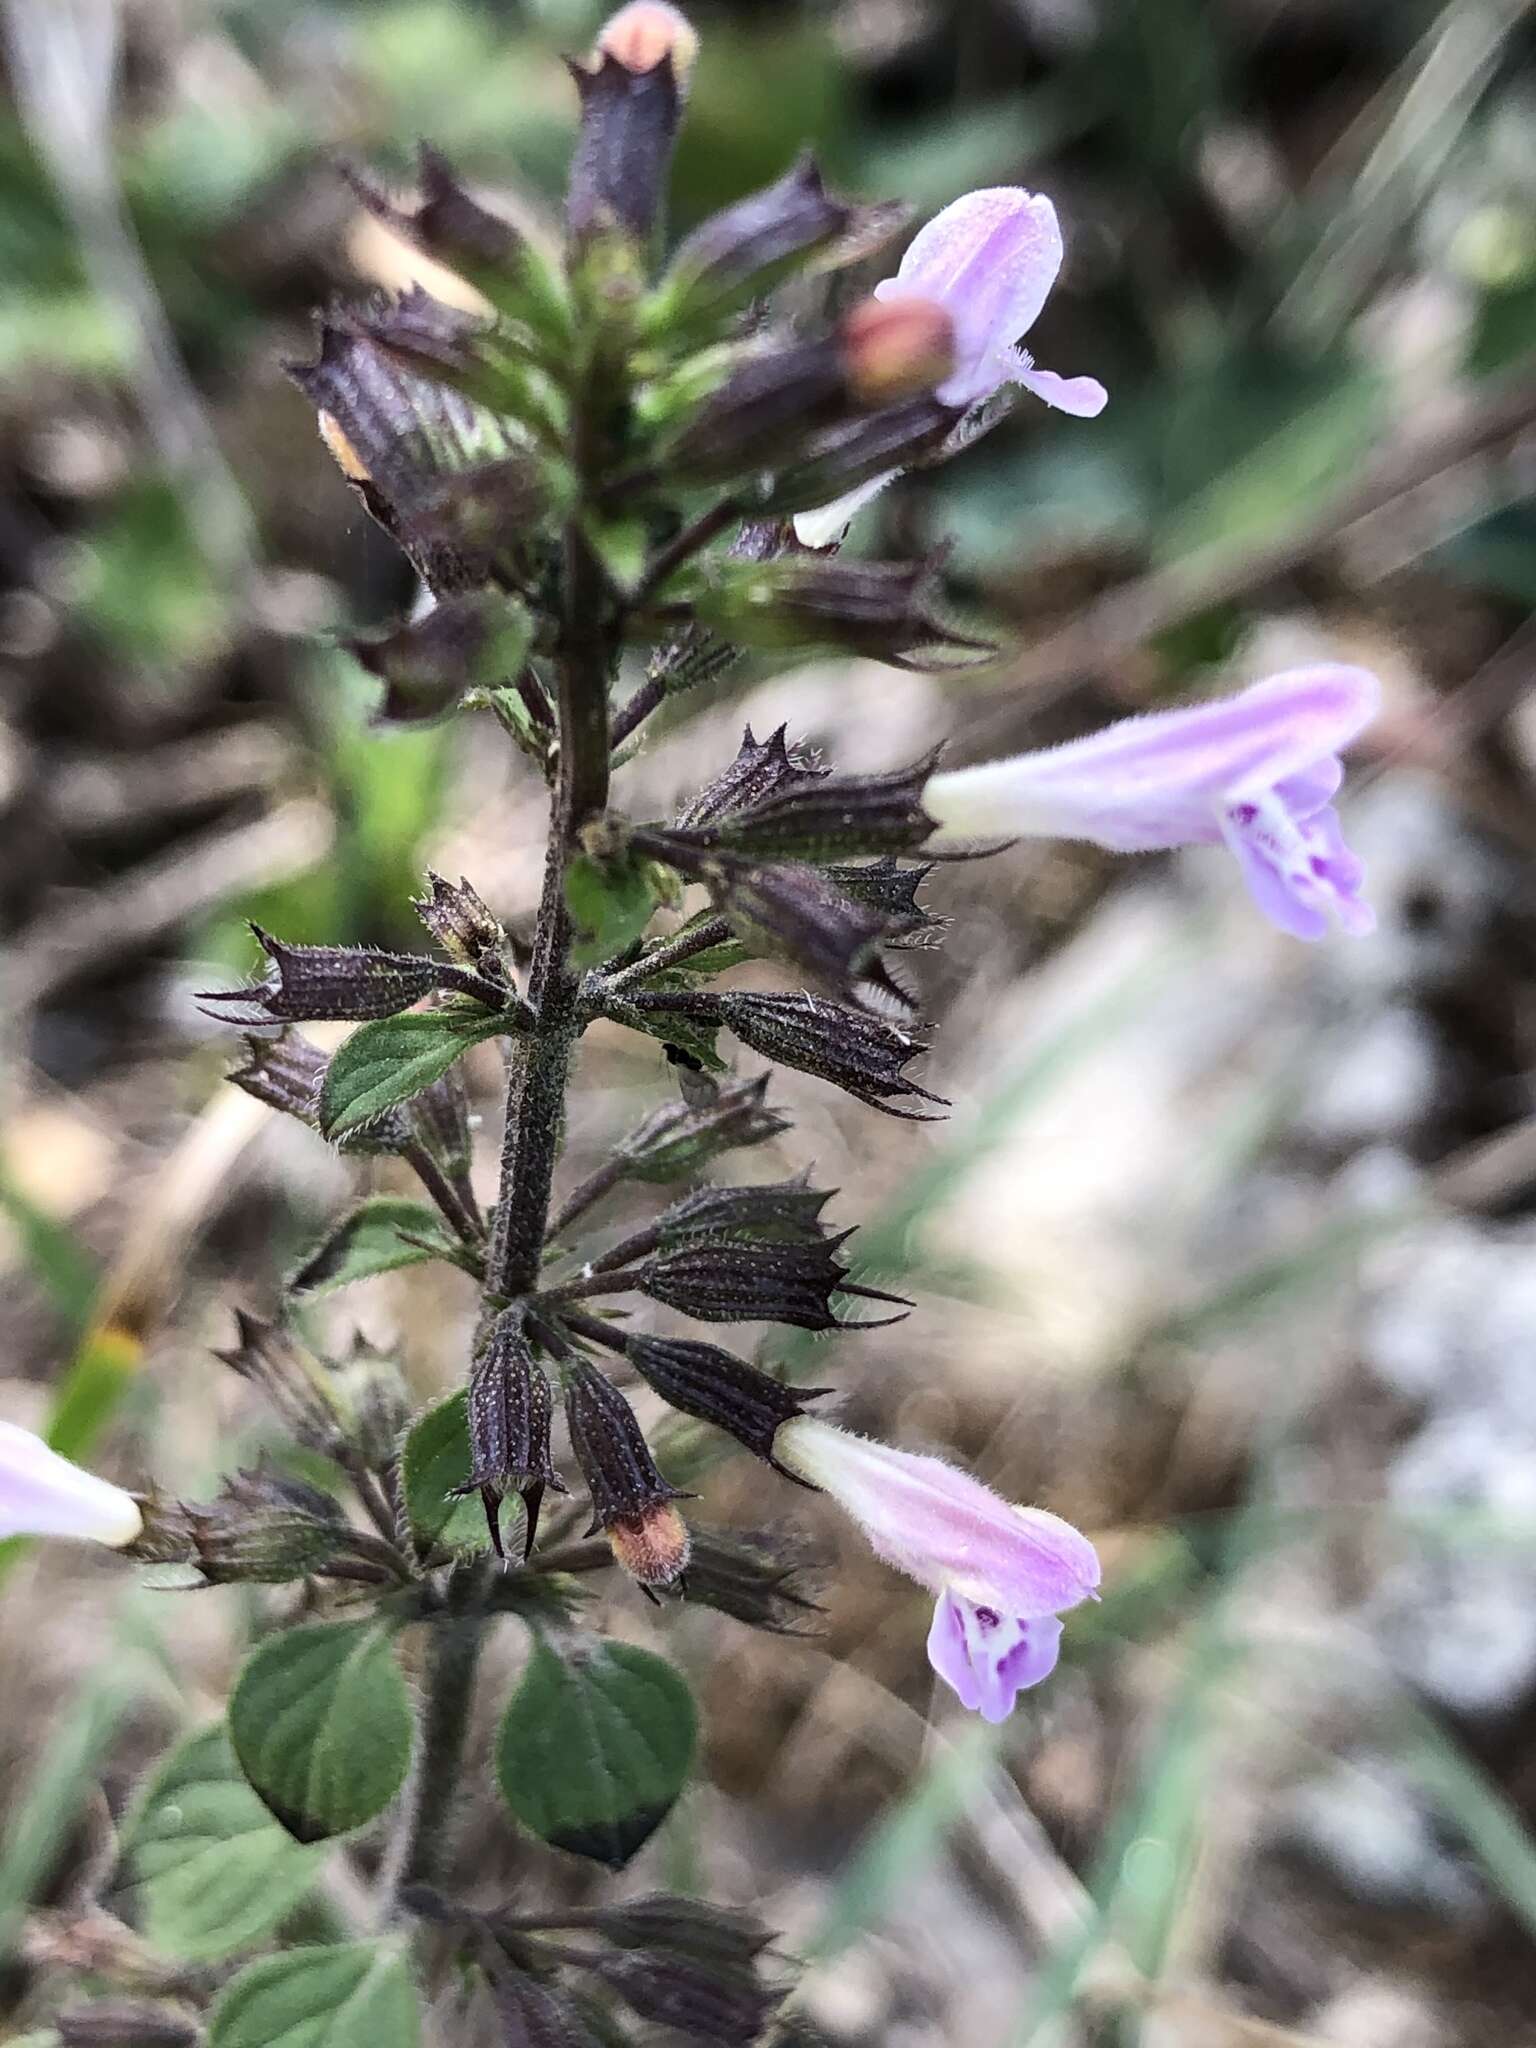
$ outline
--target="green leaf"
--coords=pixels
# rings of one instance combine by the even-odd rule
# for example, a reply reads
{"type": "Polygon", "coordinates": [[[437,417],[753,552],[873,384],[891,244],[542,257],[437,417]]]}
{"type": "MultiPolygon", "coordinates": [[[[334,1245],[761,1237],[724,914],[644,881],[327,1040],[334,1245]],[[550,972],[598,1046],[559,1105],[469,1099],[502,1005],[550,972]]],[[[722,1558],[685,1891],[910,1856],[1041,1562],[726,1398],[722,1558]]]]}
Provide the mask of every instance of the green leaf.
{"type": "Polygon", "coordinates": [[[292,1293],[321,1294],[368,1277],[439,1258],[462,1263],[464,1248],[446,1232],[438,1212],[426,1203],[404,1198],[380,1196],[367,1199],[331,1228],[295,1271],[287,1286],[292,1293]]]}
{"type": "Polygon", "coordinates": [[[420,2048],[422,2014],[402,1948],[391,1942],[360,1942],[294,1950],[257,1960],[242,1970],[223,1988],[209,2022],[209,2048],[420,2048]]]}
{"type": "Polygon", "coordinates": [[[527,1671],[505,1714],[498,1737],[496,1764],[500,1790],[515,1815],[545,1842],[619,1869],[662,1822],[681,1791],[696,1745],[696,1710],[687,1684],[667,1662],[634,1646],[584,1637],[556,1652],[542,1636],[536,1638],[527,1671]]]}
{"type": "Polygon", "coordinates": [[[601,862],[583,853],[572,858],[566,875],[566,901],[579,939],[573,955],[578,965],[592,966],[619,954],[642,936],[660,900],[653,863],[637,859],[619,859],[601,862]]]}
{"type": "Polygon", "coordinates": [[[457,1490],[469,1484],[471,1465],[466,1389],[461,1389],[424,1413],[407,1433],[401,1456],[401,1473],[406,1511],[414,1544],[424,1559],[441,1547],[456,1552],[474,1552],[490,1547],[485,1513],[478,1496],[458,1497],[457,1490]]]}
{"type": "Polygon", "coordinates": [[[413,1717],[407,1689],[391,1649],[391,1631],[375,1621],[291,1628],[263,1643],[247,1661],[237,1681],[229,1710],[230,1735],[238,1761],[252,1787],[294,1838],[312,1843],[362,1825],[387,1807],[404,1782],[412,1749],[413,1717]]]}
{"type": "Polygon", "coordinates": [[[610,580],[618,590],[628,595],[637,589],[644,575],[648,546],[648,533],[645,521],[639,518],[605,519],[589,514],[583,521],[584,534],[610,580]]]}
{"type": "Polygon", "coordinates": [[[478,1011],[446,1010],[408,1012],[364,1024],[341,1045],[329,1064],[320,1094],[319,1121],[323,1134],[333,1139],[364,1126],[397,1104],[420,1092],[443,1075],[470,1046],[510,1029],[509,1019],[478,1011]]]}
{"type": "Polygon", "coordinates": [[[132,1917],[155,1950],[188,1961],[213,1961],[254,1945],[288,1918],[312,1887],[322,1852],[295,1842],[275,1821],[241,1774],[222,1722],[189,1738],[173,1751],[146,1785],[125,1822],[111,1904],[132,1917]]]}

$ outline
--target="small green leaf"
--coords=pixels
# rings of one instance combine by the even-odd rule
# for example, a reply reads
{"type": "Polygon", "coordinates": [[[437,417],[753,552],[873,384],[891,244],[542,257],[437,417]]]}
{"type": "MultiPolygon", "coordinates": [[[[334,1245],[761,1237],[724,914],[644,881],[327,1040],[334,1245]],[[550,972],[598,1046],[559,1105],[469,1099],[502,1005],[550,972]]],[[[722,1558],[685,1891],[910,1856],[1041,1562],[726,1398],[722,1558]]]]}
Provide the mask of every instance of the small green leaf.
{"type": "Polygon", "coordinates": [[[420,2048],[421,2010],[404,1952],[394,1942],[360,1942],[292,1950],[257,1960],[242,1970],[223,1988],[209,2021],[209,2048],[420,2048]]]}
{"type": "Polygon", "coordinates": [[[514,1814],[538,1836],[556,1846],[619,1869],[643,1845],[667,1814],[682,1789],[696,1745],[696,1711],[689,1688],[670,1663],[631,1645],[584,1637],[556,1652],[542,1636],[536,1638],[527,1671],[503,1718],[495,1759],[500,1790],[514,1814]]]}
{"type": "Polygon", "coordinates": [[[319,1120],[324,1135],[334,1139],[360,1128],[439,1079],[470,1046],[511,1029],[509,1019],[478,1011],[445,1009],[408,1012],[364,1024],[342,1044],[330,1061],[320,1095],[319,1120]]]}
{"type": "Polygon", "coordinates": [[[613,585],[627,596],[637,589],[644,575],[648,546],[648,534],[645,521],[637,518],[605,519],[590,514],[583,520],[583,532],[613,585]]]}
{"type": "Polygon", "coordinates": [[[131,1916],[156,1951],[188,1961],[213,1961],[252,1946],[279,1926],[301,1903],[315,1879],[322,1851],[296,1843],[275,1821],[241,1774],[222,1722],[189,1738],[172,1751],[144,1788],[125,1822],[112,1898],[114,1908],[131,1916]]]}
{"type": "Polygon", "coordinates": [[[325,1623],[287,1630],[263,1643],[248,1659],[236,1683],[229,1710],[230,1736],[239,1762],[253,1788],[295,1839],[309,1843],[355,1828],[383,1811],[404,1783],[412,1748],[413,1718],[408,1692],[391,1649],[391,1631],[374,1621],[342,1624],[325,1623]]]}
{"type": "Polygon", "coordinates": [[[566,875],[566,901],[579,938],[574,957],[579,965],[595,965],[620,953],[642,936],[660,900],[652,862],[620,858],[602,863],[583,853],[571,860],[566,875]]]}
{"type": "Polygon", "coordinates": [[[407,1433],[401,1456],[401,1473],[406,1511],[414,1544],[424,1559],[440,1548],[467,1554],[490,1547],[484,1508],[477,1496],[459,1497],[456,1491],[469,1483],[471,1463],[466,1390],[461,1389],[423,1413],[407,1433]]]}
{"type": "Polygon", "coordinates": [[[438,1258],[463,1263],[464,1247],[446,1232],[438,1212],[426,1203],[403,1198],[380,1196],[367,1199],[331,1228],[300,1265],[288,1283],[290,1293],[321,1294],[368,1277],[438,1258]]]}

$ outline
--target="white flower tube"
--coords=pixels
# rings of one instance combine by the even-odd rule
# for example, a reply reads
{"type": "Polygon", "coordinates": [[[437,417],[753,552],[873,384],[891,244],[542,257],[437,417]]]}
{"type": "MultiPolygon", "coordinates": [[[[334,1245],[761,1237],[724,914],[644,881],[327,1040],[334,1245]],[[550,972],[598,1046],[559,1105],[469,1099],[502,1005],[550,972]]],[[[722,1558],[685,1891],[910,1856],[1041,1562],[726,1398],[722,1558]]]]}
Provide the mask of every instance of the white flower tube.
{"type": "Polygon", "coordinates": [[[61,1457],[38,1436],[13,1424],[0,1421],[0,1538],[25,1535],[73,1538],[121,1548],[134,1541],[142,1530],[142,1515],[132,1495],[61,1457]]]}

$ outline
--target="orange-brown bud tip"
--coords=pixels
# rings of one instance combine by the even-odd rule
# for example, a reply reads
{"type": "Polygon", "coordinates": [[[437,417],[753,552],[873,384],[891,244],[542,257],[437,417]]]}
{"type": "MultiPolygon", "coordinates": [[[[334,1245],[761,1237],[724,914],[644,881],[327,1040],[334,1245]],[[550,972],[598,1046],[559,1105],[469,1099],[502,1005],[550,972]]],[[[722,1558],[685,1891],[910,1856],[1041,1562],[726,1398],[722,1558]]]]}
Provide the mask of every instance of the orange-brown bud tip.
{"type": "Polygon", "coordinates": [[[696,32],[680,11],[661,0],[633,0],[610,18],[599,33],[594,54],[595,62],[609,56],[635,76],[653,71],[663,60],[670,60],[678,86],[685,85],[696,58],[699,40],[696,32]]]}
{"type": "Polygon", "coordinates": [[[355,483],[370,482],[370,473],[333,415],[323,410],[318,413],[318,425],[321,436],[327,448],[348,480],[355,483]]]}
{"type": "Polygon", "coordinates": [[[673,1503],[663,1501],[635,1515],[619,1517],[610,1524],[606,1533],[617,1564],[642,1585],[660,1586],[672,1583],[686,1570],[691,1550],[691,1540],[686,1521],[673,1503]]]}
{"type": "Polygon", "coordinates": [[[915,296],[885,301],[871,297],[854,306],[843,319],[840,336],[849,386],[862,405],[884,406],[932,389],[953,372],[955,360],[955,330],[950,314],[938,303],[915,296]]]}

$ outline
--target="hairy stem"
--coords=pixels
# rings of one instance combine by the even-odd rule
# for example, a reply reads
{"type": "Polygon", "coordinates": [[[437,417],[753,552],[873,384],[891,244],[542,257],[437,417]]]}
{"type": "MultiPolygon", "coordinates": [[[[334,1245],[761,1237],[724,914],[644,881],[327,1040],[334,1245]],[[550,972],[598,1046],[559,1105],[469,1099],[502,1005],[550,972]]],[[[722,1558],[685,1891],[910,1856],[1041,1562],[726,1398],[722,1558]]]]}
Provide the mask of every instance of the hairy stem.
{"type": "Polygon", "coordinates": [[[449,1832],[462,1775],[463,1755],[485,1618],[480,1612],[449,1612],[429,1623],[427,1660],[423,1678],[423,1710],[416,1749],[397,1831],[380,1877],[381,1896],[392,1903],[405,1885],[440,1882],[449,1838],[449,1832]]]}
{"type": "MultiPolygon", "coordinates": [[[[580,1028],[579,979],[570,965],[571,926],[565,900],[566,861],[583,825],[603,811],[608,795],[610,752],[608,687],[615,633],[603,577],[577,517],[565,533],[562,639],[558,662],[558,766],[542,895],[535,932],[528,995],[535,1018],[533,1032],[511,1050],[498,1205],[486,1262],[486,1307],[494,1308],[530,1291],[536,1281],[547,1228],[570,1060],[580,1028]]],[[[588,432],[577,430],[575,453],[578,472],[589,487],[593,481],[588,432]]]]}

